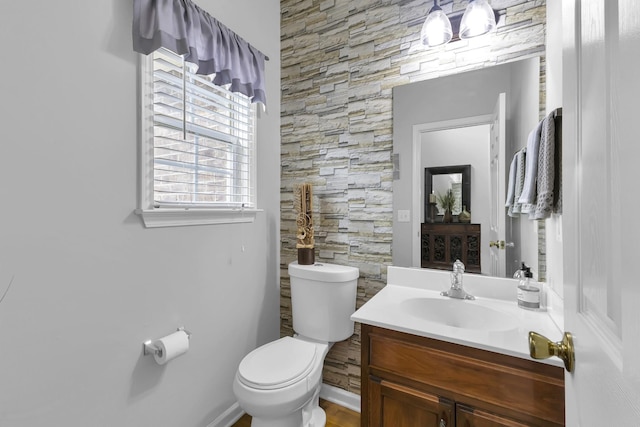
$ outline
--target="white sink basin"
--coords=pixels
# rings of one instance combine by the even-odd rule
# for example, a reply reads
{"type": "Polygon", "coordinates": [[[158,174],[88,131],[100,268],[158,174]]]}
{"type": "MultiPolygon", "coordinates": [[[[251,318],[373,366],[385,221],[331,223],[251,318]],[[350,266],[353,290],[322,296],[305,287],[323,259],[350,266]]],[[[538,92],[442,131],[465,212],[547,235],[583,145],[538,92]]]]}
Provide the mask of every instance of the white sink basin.
{"type": "MultiPolygon", "coordinates": [[[[517,280],[506,278],[498,278],[474,274],[464,274],[464,286],[466,291],[475,296],[476,300],[460,300],[442,296],[441,292],[450,288],[450,271],[389,266],[387,272],[387,285],[358,309],[350,318],[355,321],[374,326],[508,355],[530,360],[528,341],[528,332],[534,330],[548,337],[561,337],[562,333],[548,313],[521,309],[517,305],[517,280]]],[[[561,359],[552,358],[538,361],[563,367],[561,359]]]]}
{"type": "Polygon", "coordinates": [[[400,307],[409,315],[431,322],[457,328],[487,331],[507,331],[518,327],[518,321],[510,314],[480,305],[475,301],[452,299],[430,298],[412,298],[401,302],[400,307]]]}

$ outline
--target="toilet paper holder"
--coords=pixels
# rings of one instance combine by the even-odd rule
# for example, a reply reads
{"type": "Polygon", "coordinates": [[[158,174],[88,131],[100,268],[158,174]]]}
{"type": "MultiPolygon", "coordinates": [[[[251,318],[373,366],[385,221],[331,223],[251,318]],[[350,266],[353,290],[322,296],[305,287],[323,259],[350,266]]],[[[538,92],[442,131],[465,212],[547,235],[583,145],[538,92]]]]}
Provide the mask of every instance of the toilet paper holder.
{"type": "MultiPolygon", "coordinates": [[[[156,355],[160,357],[162,356],[162,349],[157,347],[154,343],[154,340],[148,340],[143,343],[143,355],[156,355]]],[[[191,333],[183,327],[179,327],[176,331],[182,331],[186,333],[189,340],[191,336],[191,333]]]]}

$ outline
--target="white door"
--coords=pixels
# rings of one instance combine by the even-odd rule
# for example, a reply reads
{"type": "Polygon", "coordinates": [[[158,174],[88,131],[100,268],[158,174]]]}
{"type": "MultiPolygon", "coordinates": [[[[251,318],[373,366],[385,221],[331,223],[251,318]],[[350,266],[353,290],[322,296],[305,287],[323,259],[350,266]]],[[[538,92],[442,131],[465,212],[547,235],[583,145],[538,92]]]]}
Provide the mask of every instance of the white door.
{"type": "Polygon", "coordinates": [[[563,0],[563,211],[565,329],[573,334],[576,366],[573,374],[566,373],[566,426],[640,426],[640,248],[640,167],[640,129],[638,125],[640,109],[640,4],[637,0],[563,0]]]}
{"type": "Polygon", "coordinates": [[[489,245],[490,267],[490,276],[505,277],[506,263],[506,256],[504,248],[505,234],[505,191],[506,185],[505,162],[506,128],[506,93],[501,93],[498,97],[494,110],[490,130],[490,193],[491,197],[489,242],[484,242],[483,245],[489,245]]]}

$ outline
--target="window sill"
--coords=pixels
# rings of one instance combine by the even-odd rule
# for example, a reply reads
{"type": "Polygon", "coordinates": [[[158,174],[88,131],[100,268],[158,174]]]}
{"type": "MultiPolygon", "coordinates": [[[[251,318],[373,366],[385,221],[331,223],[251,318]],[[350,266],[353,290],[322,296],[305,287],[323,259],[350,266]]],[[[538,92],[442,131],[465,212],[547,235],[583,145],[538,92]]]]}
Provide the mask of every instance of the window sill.
{"type": "Polygon", "coordinates": [[[140,215],[146,228],[204,225],[226,224],[241,223],[249,223],[254,222],[257,213],[263,211],[260,209],[246,209],[242,210],[238,209],[168,209],[136,209],[136,214],[140,215]]]}

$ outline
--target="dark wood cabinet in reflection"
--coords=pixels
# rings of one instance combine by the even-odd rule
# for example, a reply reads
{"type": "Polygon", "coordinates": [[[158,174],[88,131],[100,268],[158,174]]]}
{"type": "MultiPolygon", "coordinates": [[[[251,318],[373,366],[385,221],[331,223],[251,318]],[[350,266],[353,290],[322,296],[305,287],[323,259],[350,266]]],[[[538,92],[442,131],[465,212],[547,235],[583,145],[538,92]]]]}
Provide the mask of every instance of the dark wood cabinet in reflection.
{"type": "Polygon", "coordinates": [[[481,273],[480,253],[481,245],[481,224],[455,223],[423,223],[421,227],[421,267],[451,270],[456,259],[460,259],[465,265],[465,272],[481,273]]]}

